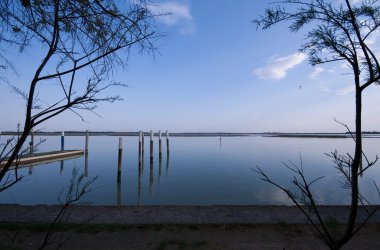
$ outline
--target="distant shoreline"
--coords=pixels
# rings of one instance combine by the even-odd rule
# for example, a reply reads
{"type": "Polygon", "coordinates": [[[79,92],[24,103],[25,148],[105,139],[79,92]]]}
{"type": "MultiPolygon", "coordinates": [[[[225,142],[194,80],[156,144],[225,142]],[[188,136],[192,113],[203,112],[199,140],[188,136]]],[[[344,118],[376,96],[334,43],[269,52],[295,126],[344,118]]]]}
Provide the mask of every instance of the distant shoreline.
{"type": "MultiPolygon", "coordinates": [[[[299,138],[325,138],[332,139],[336,138],[338,139],[351,138],[351,135],[347,133],[279,133],[275,132],[271,133],[240,133],[218,132],[169,132],[170,137],[235,137],[258,136],[266,137],[299,138]]],[[[102,131],[98,132],[94,131],[89,131],[89,136],[138,136],[140,132],[112,132],[102,131]]],[[[53,131],[51,132],[35,132],[34,135],[43,136],[60,136],[62,131],[53,131]]],[[[86,131],[64,131],[66,136],[86,136],[86,131]]],[[[380,138],[380,132],[363,132],[363,138],[380,138]]],[[[19,133],[12,131],[2,131],[0,135],[11,136],[17,136],[19,133]]],[[[144,131],[144,136],[149,136],[149,132],[144,131]]],[[[154,136],[158,136],[158,132],[154,132],[154,136]]],[[[167,132],[162,132],[162,135],[165,136],[167,132]]]]}

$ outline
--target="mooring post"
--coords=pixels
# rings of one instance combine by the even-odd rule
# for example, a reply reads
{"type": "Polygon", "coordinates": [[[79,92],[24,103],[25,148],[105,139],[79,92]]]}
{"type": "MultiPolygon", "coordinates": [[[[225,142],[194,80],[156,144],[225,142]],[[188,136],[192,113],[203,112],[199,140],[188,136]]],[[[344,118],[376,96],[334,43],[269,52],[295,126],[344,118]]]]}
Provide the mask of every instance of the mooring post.
{"type": "Polygon", "coordinates": [[[150,130],[150,161],[153,161],[153,132],[154,131],[150,130]]]}
{"type": "Polygon", "coordinates": [[[144,155],[144,131],[142,131],[142,158],[144,155]]]}
{"type": "Polygon", "coordinates": [[[20,123],[17,124],[18,132],[17,130],[18,140],[17,141],[21,140],[20,139],[20,123]]]}
{"type": "Polygon", "coordinates": [[[141,135],[142,134],[141,149],[142,149],[141,152],[142,150],[141,155],[141,170],[143,174],[144,166],[144,131],[142,131],[141,135]]]}
{"type": "Polygon", "coordinates": [[[167,158],[169,155],[169,150],[170,152],[169,147],[169,133],[167,129],[166,131],[166,137],[167,151],[167,158]]]}
{"type": "Polygon", "coordinates": [[[159,159],[163,158],[162,157],[162,135],[160,130],[159,132],[159,159]]]}
{"type": "Polygon", "coordinates": [[[139,131],[139,139],[138,152],[138,156],[139,168],[141,165],[141,160],[142,156],[141,158],[142,143],[142,133],[143,132],[139,131]]]}
{"type": "Polygon", "coordinates": [[[30,154],[33,154],[34,148],[34,133],[32,129],[31,132],[30,137],[31,135],[29,146],[30,144],[29,150],[30,148],[30,154]]]}
{"type": "Polygon", "coordinates": [[[89,144],[88,146],[89,142],[89,132],[90,131],[86,130],[85,143],[85,152],[86,156],[88,153],[88,148],[89,144]]]}
{"type": "Polygon", "coordinates": [[[122,163],[122,137],[119,137],[119,141],[118,154],[118,169],[117,178],[117,182],[120,182],[121,181],[121,177],[122,163]]]}
{"type": "Polygon", "coordinates": [[[64,139],[65,133],[63,130],[61,133],[61,150],[64,150],[64,139]]]}

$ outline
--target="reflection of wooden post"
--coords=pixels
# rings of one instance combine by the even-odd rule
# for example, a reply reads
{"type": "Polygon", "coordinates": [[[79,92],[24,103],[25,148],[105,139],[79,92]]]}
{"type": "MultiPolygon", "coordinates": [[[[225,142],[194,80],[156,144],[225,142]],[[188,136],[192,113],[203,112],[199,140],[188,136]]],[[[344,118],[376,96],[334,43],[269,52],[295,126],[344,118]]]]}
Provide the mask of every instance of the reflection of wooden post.
{"type": "Polygon", "coordinates": [[[142,171],[141,166],[139,163],[138,174],[138,201],[137,205],[139,206],[141,203],[141,177],[142,171]]]}
{"type": "Polygon", "coordinates": [[[33,171],[33,167],[31,164],[29,167],[28,175],[32,175],[33,171]]]}
{"type": "Polygon", "coordinates": [[[150,183],[149,187],[149,191],[151,197],[153,194],[153,185],[154,181],[153,166],[153,160],[151,160],[150,163],[150,172],[149,185],[150,183]]]}
{"type": "Polygon", "coordinates": [[[85,143],[85,152],[86,156],[88,153],[89,139],[89,132],[90,131],[86,130],[85,143]]]}
{"type": "Polygon", "coordinates": [[[162,138],[161,131],[159,131],[159,159],[163,158],[162,157],[162,138]]]}
{"type": "Polygon", "coordinates": [[[117,183],[117,206],[121,206],[122,201],[121,192],[121,183],[119,180],[117,183]]]}
{"type": "Polygon", "coordinates": [[[64,160],[61,160],[60,163],[60,174],[61,176],[64,170],[64,160]]]}
{"type": "Polygon", "coordinates": [[[154,131],[150,130],[150,161],[153,161],[153,132],[154,131]]]}
{"type": "Polygon", "coordinates": [[[30,145],[29,150],[30,148],[30,154],[33,154],[34,148],[34,133],[32,129],[31,132],[30,137],[31,135],[30,141],[30,145]]]}
{"type": "Polygon", "coordinates": [[[119,137],[119,142],[118,159],[118,169],[117,178],[117,182],[120,182],[121,180],[122,160],[122,137],[119,137]]]}
{"type": "Polygon", "coordinates": [[[162,157],[159,157],[159,164],[158,179],[158,184],[160,184],[161,177],[162,173],[162,157]]]}
{"type": "Polygon", "coordinates": [[[61,150],[64,150],[64,138],[65,134],[63,130],[61,133],[61,150]]]}
{"type": "Polygon", "coordinates": [[[84,176],[87,177],[88,177],[88,154],[85,154],[85,167],[84,176]]]}
{"type": "Polygon", "coordinates": [[[170,132],[166,131],[166,137],[167,151],[167,158],[169,155],[169,133],[170,132]]]}

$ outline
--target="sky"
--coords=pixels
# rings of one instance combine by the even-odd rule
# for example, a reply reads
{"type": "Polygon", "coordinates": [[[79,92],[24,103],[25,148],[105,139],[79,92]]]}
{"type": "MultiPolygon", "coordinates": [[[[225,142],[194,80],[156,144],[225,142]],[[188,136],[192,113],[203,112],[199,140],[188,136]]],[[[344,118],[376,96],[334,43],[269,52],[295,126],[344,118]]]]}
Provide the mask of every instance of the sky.
{"type": "MultiPolygon", "coordinates": [[[[286,24],[281,24],[269,30],[257,30],[252,20],[260,16],[271,1],[233,0],[169,0],[167,1],[154,1],[151,10],[172,13],[157,20],[157,26],[166,36],[159,39],[156,45],[157,49],[154,55],[131,53],[127,67],[115,69],[113,79],[129,85],[129,87],[110,90],[108,94],[119,94],[124,100],[119,102],[100,104],[95,113],[80,111],[85,121],[69,111],[42,124],[38,128],[46,131],[73,130],[110,131],[168,130],[174,132],[345,132],[345,128],[333,120],[337,119],[353,128],[354,118],[354,96],[352,80],[344,64],[327,64],[315,67],[309,66],[307,55],[297,52],[303,41],[303,33],[290,33],[286,24]]],[[[24,123],[25,102],[2,81],[0,88],[0,130],[16,130],[17,123],[24,123]]],[[[19,75],[10,73],[6,76],[11,83],[25,90],[38,64],[42,60],[40,48],[36,47],[19,54],[16,50],[13,55],[19,75]]],[[[378,101],[380,86],[372,86],[365,91],[363,101],[363,130],[380,131],[379,122],[380,103],[378,101]]],[[[372,45],[380,51],[375,35],[372,45]]],[[[49,93],[49,98],[54,97],[54,93],[49,93]]],[[[48,90],[49,86],[39,86],[48,90]]]]}

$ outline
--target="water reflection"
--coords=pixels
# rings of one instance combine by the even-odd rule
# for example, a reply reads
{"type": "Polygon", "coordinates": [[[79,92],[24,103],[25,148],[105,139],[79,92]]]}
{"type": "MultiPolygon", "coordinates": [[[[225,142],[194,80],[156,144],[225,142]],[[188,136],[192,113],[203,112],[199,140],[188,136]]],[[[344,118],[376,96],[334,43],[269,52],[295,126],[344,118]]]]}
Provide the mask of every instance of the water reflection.
{"type": "Polygon", "coordinates": [[[168,177],[169,169],[169,161],[170,157],[169,159],[169,154],[167,154],[166,163],[166,169],[165,176],[168,177]]]}
{"type": "Polygon", "coordinates": [[[159,163],[158,178],[158,184],[160,185],[161,178],[162,172],[162,157],[159,158],[159,163]]]}
{"type": "Polygon", "coordinates": [[[153,169],[153,160],[150,160],[150,168],[149,183],[149,193],[152,198],[153,192],[154,176],[153,169]]]}
{"type": "MultiPolygon", "coordinates": [[[[289,160],[297,162],[300,152],[304,161],[305,169],[309,179],[325,175],[324,179],[314,184],[314,190],[320,204],[347,204],[348,200],[344,190],[340,189],[339,180],[329,158],[325,158],[323,153],[337,148],[340,152],[352,152],[352,141],[345,139],[312,139],[248,137],[229,137],[223,136],[206,138],[192,137],[176,137],[170,138],[171,149],[164,147],[170,144],[162,141],[162,155],[161,160],[158,153],[159,144],[157,139],[155,146],[155,157],[153,162],[149,162],[149,140],[147,146],[147,170],[144,175],[144,163],[143,148],[141,148],[141,158],[137,149],[138,137],[125,137],[127,146],[123,152],[129,155],[123,159],[123,168],[124,174],[118,184],[116,165],[117,159],[115,137],[91,137],[91,152],[82,159],[59,160],[41,167],[30,168],[32,175],[28,176],[28,168],[18,170],[27,180],[16,185],[7,193],[0,193],[0,203],[14,202],[31,205],[38,204],[56,204],[58,195],[69,180],[71,168],[78,167],[84,172],[85,176],[99,176],[92,191],[86,196],[85,201],[98,205],[160,205],[164,204],[177,205],[210,205],[215,204],[224,205],[228,204],[243,205],[262,205],[266,204],[287,205],[292,204],[273,188],[260,181],[252,169],[258,164],[271,177],[282,184],[291,187],[290,181],[293,175],[282,166],[281,162],[289,160]],[[63,173],[57,173],[61,164],[63,173]]],[[[374,168],[368,170],[359,183],[367,199],[375,204],[379,203],[373,186],[373,181],[380,181],[380,169],[374,168]]],[[[375,155],[380,139],[367,139],[364,144],[368,157],[375,155]]],[[[83,137],[68,137],[66,139],[66,149],[78,149],[83,143],[83,137]]],[[[48,138],[47,142],[41,146],[43,151],[59,149],[59,136],[48,138]]]]}
{"type": "Polygon", "coordinates": [[[122,202],[121,186],[121,181],[118,181],[117,184],[117,206],[121,206],[122,202]]]}
{"type": "Polygon", "coordinates": [[[84,176],[87,177],[88,177],[88,153],[86,153],[85,156],[85,161],[84,176]]]}
{"type": "Polygon", "coordinates": [[[138,200],[137,205],[140,205],[141,203],[141,180],[142,170],[142,166],[139,162],[138,171],[138,191],[137,189],[138,200]]]}
{"type": "Polygon", "coordinates": [[[61,160],[60,163],[60,174],[61,176],[64,170],[64,160],[61,160]]]}

